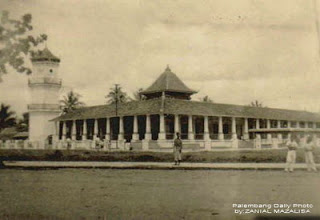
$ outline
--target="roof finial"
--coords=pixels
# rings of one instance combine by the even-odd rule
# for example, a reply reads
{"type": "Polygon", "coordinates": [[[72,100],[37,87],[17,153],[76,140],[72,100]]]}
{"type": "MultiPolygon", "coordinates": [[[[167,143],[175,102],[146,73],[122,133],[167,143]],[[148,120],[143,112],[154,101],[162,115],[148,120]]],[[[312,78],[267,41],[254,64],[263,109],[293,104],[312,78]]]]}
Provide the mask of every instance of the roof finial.
{"type": "Polygon", "coordinates": [[[171,73],[171,70],[169,66],[169,64],[167,64],[167,66],[165,70],[166,71],[170,71],[171,73]]]}

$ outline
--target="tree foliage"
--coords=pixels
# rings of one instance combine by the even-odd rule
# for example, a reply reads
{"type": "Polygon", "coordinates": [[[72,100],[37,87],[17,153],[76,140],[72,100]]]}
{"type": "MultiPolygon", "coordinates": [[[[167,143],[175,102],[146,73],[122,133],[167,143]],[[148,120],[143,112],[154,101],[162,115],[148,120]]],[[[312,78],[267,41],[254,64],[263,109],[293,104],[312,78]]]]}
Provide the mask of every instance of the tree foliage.
{"type": "Polygon", "coordinates": [[[126,93],[126,92],[123,91],[121,86],[119,85],[109,89],[111,90],[109,92],[106,96],[105,96],[108,104],[113,104],[117,102],[120,103],[125,103],[129,101],[130,101],[130,99],[126,93]]]}
{"type": "Polygon", "coordinates": [[[2,103],[0,107],[0,131],[5,128],[13,126],[16,124],[15,112],[10,110],[10,105],[7,105],[2,103]]]}
{"type": "Polygon", "coordinates": [[[133,93],[133,96],[134,100],[138,101],[143,100],[147,99],[146,98],[144,95],[140,94],[143,90],[143,88],[139,88],[136,92],[133,93]]]}
{"type": "Polygon", "coordinates": [[[262,105],[264,104],[263,103],[257,100],[253,101],[252,101],[249,106],[254,107],[266,107],[262,105]]]}
{"type": "Polygon", "coordinates": [[[26,112],[22,114],[22,118],[17,119],[17,123],[16,126],[18,131],[28,131],[29,123],[29,114],[30,113],[26,112]]]}
{"type": "Polygon", "coordinates": [[[200,101],[211,103],[215,102],[210,98],[210,97],[206,95],[207,96],[205,96],[201,98],[200,97],[200,101]]]}
{"type": "Polygon", "coordinates": [[[62,109],[63,113],[67,113],[72,111],[80,107],[83,107],[85,105],[84,103],[80,101],[81,95],[75,92],[71,91],[70,91],[67,95],[63,97],[63,100],[60,100],[60,102],[62,105],[62,109]]]}
{"type": "Polygon", "coordinates": [[[47,37],[45,34],[35,37],[29,34],[28,34],[33,28],[31,24],[32,18],[31,14],[26,14],[22,16],[21,20],[9,19],[9,11],[0,11],[0,75],[7,73],[7,65],[13,67],[17,72],[31,74],[31,69],[25,66],[25,58],[35,52],[35,47],[47,39],[47,37]]]}

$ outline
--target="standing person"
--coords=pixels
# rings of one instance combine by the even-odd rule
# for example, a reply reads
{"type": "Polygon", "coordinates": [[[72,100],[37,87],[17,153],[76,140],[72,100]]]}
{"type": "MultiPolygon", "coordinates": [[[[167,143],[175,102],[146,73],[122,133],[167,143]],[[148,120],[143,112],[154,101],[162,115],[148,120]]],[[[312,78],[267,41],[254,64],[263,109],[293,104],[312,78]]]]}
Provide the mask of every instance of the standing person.
{"type": "Polygon", "coordinates": [[[176,134],[176,137],[174,141],[174,157],[175,165],[179,165],[182,159],[181,160],[182,146],[182,142],[180,138],[180,134],[178,131],[176,134]]]}
{"type": "Polygon", "coordinates": [[[314,161],[313,155],[313,151],[315,147],[314,142],[313,144],[313,139],[310,135],[307,139],[306,143],[304,147],[305,155],[305,159],[307,166],[307,170],[310,171],[312,170],[316,172],[317,170],[314,161]]]}
{"type": "Polygon", "coordinates": [[[99,152],[99,150],[103,150],[104,146],[104,144],[102,136],[98,138],[96,145],[96,148],[99,152]]]}
{"type": "Polygon", "coordinates": [[[66,141],[67,145],[67,148],[68,150],[71,149],[72,145],[72,142],[70,138],[68,137],[66,141]]]}
{"type": "Polygon", "coordinates": [[[294,134],[293,133],[290,139],[286,144],[286,145],[288,149],[286,160],[286,164],[285,171],[288,172],[288,171],[293,172],[294,167],[296,160],[296,150],[298,146],[297,140],[297,136],[294,134]]]}
{"type": "Polygon", "coordinates": [[[107,143],[108,150],[111,151],[112,143],[110,138],[107,143]]]}

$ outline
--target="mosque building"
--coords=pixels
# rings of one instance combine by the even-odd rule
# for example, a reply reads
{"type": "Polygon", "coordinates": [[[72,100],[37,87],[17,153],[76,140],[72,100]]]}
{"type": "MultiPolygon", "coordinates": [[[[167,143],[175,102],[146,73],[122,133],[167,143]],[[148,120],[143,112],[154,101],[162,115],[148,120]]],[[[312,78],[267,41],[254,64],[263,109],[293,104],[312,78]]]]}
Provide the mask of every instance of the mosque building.
{"type": "Polygon", "coordinates": [[[33,102],[29,106],[30,119],[29,136],[29,141],[43,141],[49,136],[53,136],[53,147],[62,148],[65,142],[72,142],[73,148],[84,148],[95,140],[100,140],[110,147],[123,149],[127,143],[134,150],[164,150],[172,148],[172,143],[176,132],[180,133],[185,147],[194,150],[209,150],[222,147],[238,148],[244,146],[253,146],[255,142],[272,144],[275,140],[280,143],[289,138],[292,133],[302,135],[308,132],[316,137],[320,131],[320,115],[311,112],[237,105],[213,103],[191,100],[192,95],[197,92],[187,86],[168,66],[162,74],[155,80],[153,84],[139,94],[146,99],[121,103],[117,103],[86,107],[82,107],[68,113],[60,115],[59,102],[59,91],[62,84],[58,74],[58,68],[60,59],[54,56],[47,48],[32,58],[34,72],[29,80],[29,86],[33,102]]]}

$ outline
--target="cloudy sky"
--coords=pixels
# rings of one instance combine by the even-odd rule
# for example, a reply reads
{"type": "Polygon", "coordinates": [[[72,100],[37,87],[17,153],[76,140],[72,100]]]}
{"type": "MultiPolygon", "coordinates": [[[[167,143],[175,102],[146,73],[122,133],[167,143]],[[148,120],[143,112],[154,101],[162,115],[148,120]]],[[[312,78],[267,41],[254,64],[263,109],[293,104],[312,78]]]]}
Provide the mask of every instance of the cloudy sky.
{"type": "MultiPolygon", "coordinates": [[[[261,100],[267,107],[285,108],[320,112],[319,43],[316,26],[317,10],[320,15],[320,7],[315,7],[315,0],[276,0],[272,1],[242,0],[227,1],[223,0],[173,1],[128,0],[124,1],[104,0],[70,0],[66,1],[38,0],[1,0],[0,8],[8,10],[14,18],[18,18],[24,14],[31,13],[33,17],[34,34],[45,33],[49,36],[47,46],[53,53],[61,58],[60,73],[64,86],[61,92],[61,96],[72,89],[81,94],[84,102],[88,105],[105,104],[105,96],[114,83],[120,83],[129,96],[140,87],[146,88],[163,72],[167,64],[191,88],[200,92],[193,99],[208,95],[217,103],[248,104],[254,100],[261,100]]],[[[12,72],[4,76],[0,85],[0,101],[11,105],[19,113],[25,111],[28,100],[27,76],[12,72]]]]}

